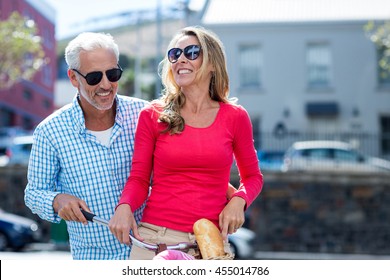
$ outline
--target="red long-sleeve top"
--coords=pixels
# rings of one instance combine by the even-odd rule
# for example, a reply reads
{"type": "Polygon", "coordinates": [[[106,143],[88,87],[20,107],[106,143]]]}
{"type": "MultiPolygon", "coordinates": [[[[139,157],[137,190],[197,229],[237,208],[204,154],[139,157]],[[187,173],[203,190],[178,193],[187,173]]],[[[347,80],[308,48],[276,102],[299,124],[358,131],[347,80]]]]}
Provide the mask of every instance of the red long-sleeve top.
{"type": "Polygon", "coordinates": [[[167,125],[158,121],[158,115],[156,105],[150,105],[142,110],[139,117],[135,138],[135,146],[132,162],[131,173],[123,191],[119,204],[128,203],[133,211],[140,207],[147,197],[147,202],[143,215],[142,221],[176,230],[187,232],[193,232],[192,226],[199,218],[206,218],[218,225],[218,217],[228,201],[226,196],[231,167],[235,158],[240,176],[240,185],[238,190],[234,195],[245,199],[247,208],[262,190],[263,178],[259,168],[258,160],[254,146],[251,121],[247,112],[242,106],[219,102],[220,107],[214,122],[207,128],[196,128],[186,125],[184,131],[179,134],[160,133],[167,125]],[[148,198],[150,184],[151,192],[148,198]]]}

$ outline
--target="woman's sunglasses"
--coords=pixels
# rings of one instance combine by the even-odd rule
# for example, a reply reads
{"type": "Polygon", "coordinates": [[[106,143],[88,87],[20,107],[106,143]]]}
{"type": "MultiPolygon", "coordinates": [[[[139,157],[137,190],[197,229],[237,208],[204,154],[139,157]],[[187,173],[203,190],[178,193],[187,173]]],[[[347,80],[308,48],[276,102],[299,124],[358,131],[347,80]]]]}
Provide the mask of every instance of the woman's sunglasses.
{"type": "MultiPolygon", "coordinates": [[[[100,83],[103,77],[103,72],[99,71],[91,72],[86,74],[85,76],[75,69],[71,69],[74,71],[84,78],[88,84],[92,86],[100,83]]],[[[107,78],[110,82],[117,82],[121,77],[123,71],[119,64],[118,63],[118,68],[108,69],[110,70],[105,71],[107,78]]]]}
{"type": "Polygon", "coordinates": [[[168,60],[172,63],[176,63],[183,52],[186,58],[190,60],[194,60],[198,58],[200,54],[201,48],[199,45],[189,45],[183,49],[177,48],[173,48],[169,50],[167,56],[168,56],[168,60]]]}

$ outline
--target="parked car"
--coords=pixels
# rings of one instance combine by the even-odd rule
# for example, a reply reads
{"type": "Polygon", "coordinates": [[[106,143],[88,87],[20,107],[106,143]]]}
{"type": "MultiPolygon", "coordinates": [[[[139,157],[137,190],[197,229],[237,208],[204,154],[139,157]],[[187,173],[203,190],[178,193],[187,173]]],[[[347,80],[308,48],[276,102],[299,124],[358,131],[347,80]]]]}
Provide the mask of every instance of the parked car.
{"type": "Polygon", "coordinates": [[[9,161],[9,157],[6,155],[7,147],[5,146],[0,146],[0,167],[2,167],[7,165],[9,161]]]}
{"type": "Polygon", "coordinates": [[[15,138],[13,137],[23,136],[31,134],[29,131],[19,127],[0,127],[0,142],[5,142],[9,140],[15,138]]]}
{"type": "Polygon", "coordinates": [[[36,222],[30,219],[17,215],[6,212],[0,208],[0,251],[4,251],[7,249],[18,251],[24,248],[29,244],[35,242],[39,242],[42,236],[41,230],[36,222]]]}
{"type": "Polygon", "coordinates": [[[235,259],[250,259],[254,257],[254,247],[255,233],[247,228],[242,227],[237,230],[237,232],[228,236],[229,242],[231,245],[231,249],[232,251],[235,255],[235,259]]]}
{"type": "Polygon", "coordinates": [[[261,171],[262,170],[263,171],[267,170],[272,171],[280,171],[283,163],[284,152],[282,151],[258,151],[258,157],[261,171]]]}
{"type": "Polygon", "coordinates": [[[356,172],[360,173],[379,172],[390,172],[390,161],[361,154],[361,153],[354,149],[352,145],[348,143],[337,141],[303,141],[299,142],[295,142],[285,153],[282,167],[282,171],[317,171],[340,172],[356,172]]]}
{"type": "Polygon", "coordinates": [[[18,165],[23,166],[27,166],[28,164],[32,146],[33,142],[33,138],[32,134],[27,136],[20,136],[13,138],[9,143],[0,146],[0,166],[14,166],[18,165]]]}

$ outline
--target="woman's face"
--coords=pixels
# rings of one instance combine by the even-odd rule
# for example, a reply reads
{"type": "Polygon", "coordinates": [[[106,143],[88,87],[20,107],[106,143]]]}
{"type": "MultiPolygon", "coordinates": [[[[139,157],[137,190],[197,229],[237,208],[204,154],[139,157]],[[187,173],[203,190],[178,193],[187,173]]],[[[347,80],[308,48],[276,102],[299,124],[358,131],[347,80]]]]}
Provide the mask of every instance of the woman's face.
{"type": "MultiPolygon", "coordinates": [[[[196,59],[192,60],[185,57],[184,53],[181,53],[180,57],[178,58],[177,62],[171,64],[171,68],[173,76],[176,82],[179,87],[185,87],[190,86],[196,83],[196,77],[197,73],[201,66],[203,61],[203,56],[201,51],[199,55],[196,59]]],[[[174,47],[183,50],[188,46],[193,45],[200,45],[199,42],[195,36],[186,35],[179,39],[174,47]]]]}

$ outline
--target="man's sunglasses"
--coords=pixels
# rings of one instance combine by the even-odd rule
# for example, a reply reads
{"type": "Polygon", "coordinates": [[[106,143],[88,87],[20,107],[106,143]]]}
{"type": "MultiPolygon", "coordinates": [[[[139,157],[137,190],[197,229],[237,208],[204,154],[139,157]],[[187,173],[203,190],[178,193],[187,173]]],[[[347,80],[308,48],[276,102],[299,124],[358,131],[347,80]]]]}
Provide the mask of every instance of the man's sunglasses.
{"type": "MultiPolygon", "coordinates": [[[[92,86],[100,83],[103,77],[103,72],[99,71],[91,72],[86,74],[85,76],[75,69],[71,69],[74,71],[84,78],[88,84],[92,86]]],[[[110,70],[105,71],[107,78],[110,82],[117,82],[121,77],[123,71],[119,64],[118,63],[118,68],[108,69],[110,70]]]]}
{"type": "Polygon", "coordinates": [[[183,52],[186,58],[190,60],[194,60],[198,58],[200,54],[201,50],[201,47],[198,45],[189,45],[183,49],[177,48],[173,48],[169,50],[167,56],[168,56],[168,60],[172,63],[176,63],[183,52]]]}

